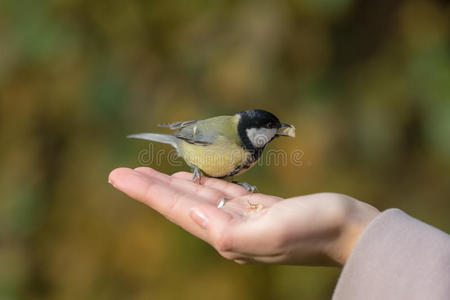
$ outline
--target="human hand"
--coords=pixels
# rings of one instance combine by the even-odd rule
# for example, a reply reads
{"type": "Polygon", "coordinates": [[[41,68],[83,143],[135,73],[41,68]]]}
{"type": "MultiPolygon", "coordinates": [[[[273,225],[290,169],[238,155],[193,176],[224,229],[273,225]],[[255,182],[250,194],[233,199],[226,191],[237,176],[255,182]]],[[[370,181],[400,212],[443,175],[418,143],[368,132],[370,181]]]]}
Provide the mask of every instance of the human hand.
{"type": "Polygon", "coordinates": [[[345,195],[330,193],[323,193],[283,199],[278,197],[256,193],[250,193],[240,186],[220,179],[202,177],[201,185],[191,182],[192,174],[185,172],[176,173],[170,176],[149,168],[140,167],[135,169],[120,168],[113,170],[109,176],[109,181],[116,188],[133,198],[146,204],[189,232],[210,244],[225,258],[241,263],[257,262],[266,263],[309,265],[343,265],[347,259],[360,235],[368,224],[379,212],[376,208],[345,195]],[[225,197],[229,199],[222,208],[217,208],[218,203],[225,197]]]}

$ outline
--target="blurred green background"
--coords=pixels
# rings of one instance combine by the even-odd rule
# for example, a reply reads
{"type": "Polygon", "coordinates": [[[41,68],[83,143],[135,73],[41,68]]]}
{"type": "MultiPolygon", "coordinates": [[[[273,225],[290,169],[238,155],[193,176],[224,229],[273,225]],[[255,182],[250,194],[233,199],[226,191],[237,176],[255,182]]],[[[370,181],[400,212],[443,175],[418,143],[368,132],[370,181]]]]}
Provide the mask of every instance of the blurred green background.
{"type": "MultiPolygon", "coordinates": [[[[273,112],[283,120],[297,126],[297,139],[277,139],[269,149],[303,150],[302,166],[259,166],[239,178],[260,186],[262,192],[286,197],[324,191],[345,193],[382,209],[397,207],[422,220],[450,232],[450,78],[449,1],[415,0],[363,0],[218,1],[58,0],[2,0],[0,4],[0,259],[0,299],[330,299],[340,269],[332,268],[251,265],[243,266],[222,259],[212,248],[178,228],[152,210],[116,191],[106,182],[109,171],[118,166],[137,167],[139,151],[148,147],[148,143],[123,138],[130,133],[162,130],[155,127],[156,123],[205,118],[216,115],[230,114],[250,108],[262,108],[273,112]]],[[[154,168],[168,173],[188,169],[165,163],[154,168]]],[[[155,149],[170,149],[163,145],[155,145],[155,149]]]]}

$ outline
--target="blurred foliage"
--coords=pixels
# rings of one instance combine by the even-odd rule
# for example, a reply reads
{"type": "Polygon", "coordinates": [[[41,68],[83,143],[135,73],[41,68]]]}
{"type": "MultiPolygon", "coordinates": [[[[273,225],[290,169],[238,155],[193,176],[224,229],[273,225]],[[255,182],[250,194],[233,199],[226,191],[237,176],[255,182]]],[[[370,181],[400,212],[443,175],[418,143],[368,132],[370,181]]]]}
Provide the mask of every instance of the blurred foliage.
{"type": "MultiPolygon", "coordinates": [[[[0,183],[0,299],[329,299],[339,273],[339,269],[277,266],[240,266],[222,259],[207,245],[178,228],[153,211],[116,191],[106,183],[109,170],[119,166],[137,167],[137,154],[147,144],[123,138],[129,133],[157,130],[154,124],[236,113],[249,108],[264,108],[297,127],[297,140],[279,139],[269,147],[304,151],[303,166],[260,166],[241,177],[263,188],[263,192],[285,197],[323,191],[334,191],[351,195],[382,209],[397,207],[430,224],[449,232],[450,112],[449,5],[447,1],[428,0],[376,1],[337,0],[237,1],[172,0],[166,1],[8,0],[0,2],[0,183]]],[[[186,170],[166,163],[155,168],[167,172],[186,170]]]]}

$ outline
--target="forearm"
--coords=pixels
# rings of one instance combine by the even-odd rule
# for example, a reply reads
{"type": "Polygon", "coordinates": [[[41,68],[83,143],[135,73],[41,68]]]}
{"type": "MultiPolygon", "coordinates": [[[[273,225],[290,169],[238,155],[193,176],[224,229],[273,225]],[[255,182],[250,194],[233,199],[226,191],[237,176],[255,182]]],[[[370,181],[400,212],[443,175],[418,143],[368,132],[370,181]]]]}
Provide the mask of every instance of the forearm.
{"type": "Polygon", "coordinates": [[[439,230],[415,219],[396,209],[391,209],[382,213],[371,222],[358,240],[345,265],[334,294],[334,299],[450,299],[450,236],[439,230]]]}

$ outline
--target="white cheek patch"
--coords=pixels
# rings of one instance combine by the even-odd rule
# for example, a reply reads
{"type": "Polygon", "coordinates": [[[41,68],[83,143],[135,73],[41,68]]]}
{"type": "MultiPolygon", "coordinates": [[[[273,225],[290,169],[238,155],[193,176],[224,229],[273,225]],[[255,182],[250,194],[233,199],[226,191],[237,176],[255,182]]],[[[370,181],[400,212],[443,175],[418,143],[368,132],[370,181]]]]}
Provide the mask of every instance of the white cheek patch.
{"type": "Polygon", "coordinates": [[[275,135],[277,131],[277,129],[273,128],[269,129],[267,128],[251,128],[246,130],[246,133],[250,141],[254,147],[259,148],[264,146],[269,142],[270,142],[275,135]]]}

